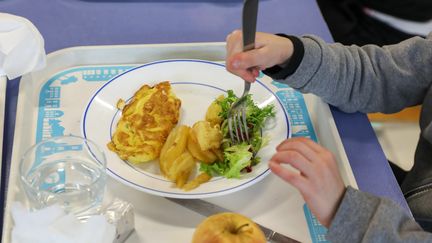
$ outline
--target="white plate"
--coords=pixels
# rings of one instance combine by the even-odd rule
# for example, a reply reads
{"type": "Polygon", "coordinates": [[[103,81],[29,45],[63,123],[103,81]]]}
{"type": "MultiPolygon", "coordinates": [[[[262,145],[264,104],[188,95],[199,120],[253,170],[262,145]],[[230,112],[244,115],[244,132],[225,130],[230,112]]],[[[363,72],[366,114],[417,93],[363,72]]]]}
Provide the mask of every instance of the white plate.
{"type": "Polygon", "coordinates": [[[270,143],[259,151],[258,156],[262,157],[262,162],[255,166],[252,172],[245,174],[239,179],[229,179],[217,177],[193,190],[186,192],[173,186],[173,183],[162,176],[159,170],[157,160],[137,166],[122,160],[106,146],[110,141],[121,114],[116,107],[117,102],[120,98],[128,101],[143,84],[153,85],[162,81],[169,80],[176,96],[180,98],[182,103],[179,124],[192,126],[196,121],[204,120],[206,110],[213,100],[230,89],[240,96],[243,90],[243,80],[236,76],[226,71],[225,66],[217,63],[199,60],[164,60],[143,65],[128,71],[115,77],[98,90],[90,100],[83,115],[82,128],[83,136],[97,143],[105,152],[107,159],[107,168],[110,175],[121,182],[139,190],[160,196],[180,198],[203,198],[223,195],[243,189],[256,183],[265,177],[270,172],[266,162],[273,155],[276,145],[291,135],[288,116],[276,95],[262,82],[258,80],[251,87],[252,98],[260,106],[271,104],[275,106],[276,116],[263,131],[264,136],[270,136],[270,143]]]}

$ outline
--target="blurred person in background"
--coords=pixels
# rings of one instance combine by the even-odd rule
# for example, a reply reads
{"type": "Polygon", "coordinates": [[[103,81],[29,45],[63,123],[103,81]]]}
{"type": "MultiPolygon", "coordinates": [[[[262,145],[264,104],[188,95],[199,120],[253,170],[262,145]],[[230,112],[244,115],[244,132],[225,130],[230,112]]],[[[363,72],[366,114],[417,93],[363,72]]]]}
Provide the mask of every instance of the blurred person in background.
{"type": "Polygon", "coordinates": [[[375,44],[381,46],[391,44],[395,44],[414,36],[421,36],[425,37],[432,29],[432,0],[317,0],[319,6],[335,41],[347,45],[355,44],[358,45],[375,44]]]}

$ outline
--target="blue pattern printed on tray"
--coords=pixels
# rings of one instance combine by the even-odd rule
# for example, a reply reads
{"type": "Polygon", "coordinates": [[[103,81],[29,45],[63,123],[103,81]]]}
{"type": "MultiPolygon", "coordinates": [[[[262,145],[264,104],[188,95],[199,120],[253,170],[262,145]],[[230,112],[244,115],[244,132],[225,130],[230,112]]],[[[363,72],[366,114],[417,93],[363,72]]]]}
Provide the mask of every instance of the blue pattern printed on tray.
{"type": "MultiPolygon", "coordinates": [[[[316,134],[313,127],[305,101],[303,96],[300,92],[296,91],[285,84],[273,81],[271,84],[280,89],[276,94],[281,101],[288,113],[289,113],[292,130],[292,137],[307,137],[311,139],[316,142],[318,142],[316,134]]],[[[324,242],[328,242],[325,236],[327,232],[326,228],[320,224],[310,211],[306,204],[304,206],[304,212],[308,225],[309,230],[313,243],[324,242]]]]}
{"type": "Polygon", "coordinates": [[[82,72],[82,76],[83,80],[88,81],[93,81],[98,82],[103,81],[107,81],[113,77],[133,67],[129,66],[117,67],[113,67],[109,66],[111,67],[95,67],[91,69],[85,70],[82,72]]]}
{"type": "Polygon", "coordinates": [[[38,119],[36,133],[36,143],[42,141],[43,139],[55,136],[62,136],[65,129],[61,124],[61,120],[58,120],[64,115],[64,111],[61,108],[60,99],[61,101],[61,90],[62,86],[78,82],[81,80],[92,82],[105,82],[117,75],[133,67],[131,66],[111,66],[107,67],[82,67],[70,69],[57,74],[45,82],[40,92],[39,101],[38,119]]]}
{"type": "Polygon", "coordinates": [[[326,239],[327,229],[323,226],[321,225],[317,219],[312,213],[305,203],[303,207],[304,213],[307,220],[308,225],[311,237],[312,237],[312,242],[315,243],[326,242],[330,242],[326,239]]]}
{"type": "Polygon", "coordinates": [[[292,136],[295,137],[301,136],[310,138],[317,142],[317,138],[311,121],[307,109],[303,96],[300,92],[296,91],[293,89],[286,86],[287,88],[280,90],[276,92],[277,97],[280,99],[285,108],[289,114],[292,127],[292,136]]]}

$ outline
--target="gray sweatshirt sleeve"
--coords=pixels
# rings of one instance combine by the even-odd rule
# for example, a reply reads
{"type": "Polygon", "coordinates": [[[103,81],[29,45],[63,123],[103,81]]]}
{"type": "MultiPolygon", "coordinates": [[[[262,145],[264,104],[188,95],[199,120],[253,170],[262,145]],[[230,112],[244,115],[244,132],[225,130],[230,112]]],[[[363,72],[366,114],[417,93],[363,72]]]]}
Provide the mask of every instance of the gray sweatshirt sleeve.
{"type": "Polygon", "coordinates": [[[345,112],[380,112],[389,113],[396,112],[406,107],[416,105],[421,103],[432,81],[432,34],[427,39],[416,37],[395,45],[380,47],[374,45],[358,46],[344,46],[340,44],[328,44],[315,36],[308,36],[301,38],[304,45],[304,57],[295,73],[283,80],[277,80],[305,93],[313,93],[321,97],[324,101],[338,107],[345,112]]]}
{"type": "Polygon", "coordinates": [[[391,200],[376,197],[364,192],[348,187],[343,198],[330,227],[327,235],[327,239],[334,243],[343,242],[390,242],[394,243],[403,242],[432,242],[432,234],[424,231],[421,228],[405,211],[391,200]]]}

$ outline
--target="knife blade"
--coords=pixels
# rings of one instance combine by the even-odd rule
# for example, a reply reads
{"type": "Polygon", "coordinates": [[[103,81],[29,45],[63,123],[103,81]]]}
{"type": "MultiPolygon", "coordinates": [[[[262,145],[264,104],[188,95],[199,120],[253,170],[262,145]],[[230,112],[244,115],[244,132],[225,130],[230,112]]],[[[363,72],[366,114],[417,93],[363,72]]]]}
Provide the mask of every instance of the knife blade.
{"type": "Polygon", "coordinates": [[[247,51],[255,48],[255,39],[257,20],[258,6],[259,0],[244,0],[242,15],[242,22],[243,44],[243,51],[247,51]]]}
{"type": "MultiPolygon", "coordinates": [[[[168,200],[184,207],[200,214],[206,217],[210,216],[214,214],[225,212],[232,212],[232,211],[211,203],[198,199],[186,199],[170,198],[166,198],[168,200]]],[[[256,223],[262,230],[268,241],[276,243],[299,243],[299,241],[293,239],[280,233],[276,232],[271,229],[257,223],[256,223]]]]}

